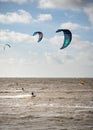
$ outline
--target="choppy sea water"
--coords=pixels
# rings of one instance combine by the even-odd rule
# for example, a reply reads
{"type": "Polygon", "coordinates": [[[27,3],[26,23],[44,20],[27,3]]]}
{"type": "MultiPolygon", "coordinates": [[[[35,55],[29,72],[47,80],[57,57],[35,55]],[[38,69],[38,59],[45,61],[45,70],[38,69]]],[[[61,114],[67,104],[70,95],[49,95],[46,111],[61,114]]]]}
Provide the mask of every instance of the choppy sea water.
{"type": "Polygon", "coordinates": [[[65,79],[65,78],[61,79],[55,78],[47,79],[49,78],[33,78],[29,79],[23,78],[17,79],[13,78],[7,79],[9,78],[1,78],[0,81],[0,130],[93,130],[93,79],[82,79],[84,82],[82,85],[80,82],[81,79],[78,78],[65,79]],[[34,92],[35,96],[36,97],[32,97],[32,92],[34,92]]]}

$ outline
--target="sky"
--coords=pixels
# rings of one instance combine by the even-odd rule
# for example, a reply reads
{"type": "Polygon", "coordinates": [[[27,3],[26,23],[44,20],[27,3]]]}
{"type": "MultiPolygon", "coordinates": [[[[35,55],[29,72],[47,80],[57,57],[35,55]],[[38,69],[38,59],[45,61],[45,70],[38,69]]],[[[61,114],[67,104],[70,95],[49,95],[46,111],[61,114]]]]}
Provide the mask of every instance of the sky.
{"type": "Polygon", "coordinates": [[[0,0],[0,77],[63,77],[93,77],[93,0],[0,0]],[[63,32],[57,33],[56,32],[57,29],[69,29],[72,33],[72,40],[69,46],[64,49],[59,49],[62,45],[64,40],[64,36],[63,32]],[[43,38],[41,42],[37,43],[38,35],[33,36],[34,31],[39,31],[43,32],[43,38]],[[11,47],[6,46],[8,43],[11,47]]]}

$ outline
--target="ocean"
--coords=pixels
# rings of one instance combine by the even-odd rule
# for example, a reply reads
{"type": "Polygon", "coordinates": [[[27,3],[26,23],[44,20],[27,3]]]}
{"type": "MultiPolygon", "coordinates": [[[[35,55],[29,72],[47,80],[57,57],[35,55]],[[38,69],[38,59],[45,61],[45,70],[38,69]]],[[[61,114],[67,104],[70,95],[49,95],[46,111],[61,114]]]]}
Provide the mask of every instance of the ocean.
{"type": "Polygon", "coordinates": [[[93,130],[93,78],[81,78],[83,79],[77,78],[0,78],[0,130],[93,130]]]}

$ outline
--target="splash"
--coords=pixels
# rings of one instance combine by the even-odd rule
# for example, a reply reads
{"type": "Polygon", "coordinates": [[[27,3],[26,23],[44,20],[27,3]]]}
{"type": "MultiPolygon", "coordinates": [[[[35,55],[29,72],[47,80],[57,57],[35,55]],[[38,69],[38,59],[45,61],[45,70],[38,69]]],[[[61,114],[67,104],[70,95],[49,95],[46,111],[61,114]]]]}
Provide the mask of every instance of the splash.
{"type": "Polygon", "coordinates": [[[26,94],[24,95],[15,95],[7,96],[9,95],[4,96],[0,96],[0,99],[11,99],[14,98],[12,99],[16,98],[14,99],[19,98],[24,98],[31,97],[31,95],[30,94],[26,94]]]}

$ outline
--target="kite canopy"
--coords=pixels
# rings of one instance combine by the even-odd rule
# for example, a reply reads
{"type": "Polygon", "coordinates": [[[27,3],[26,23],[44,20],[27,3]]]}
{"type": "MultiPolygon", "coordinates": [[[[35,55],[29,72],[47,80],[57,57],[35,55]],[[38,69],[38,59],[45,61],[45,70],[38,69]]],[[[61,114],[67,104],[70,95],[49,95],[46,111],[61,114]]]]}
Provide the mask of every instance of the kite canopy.
{"type": "Polygon", "coordinates": [[[7,45],[10,49],[11,46],[9,44],[5,44],[4,49],[4,51],[7,45]]]}
{"type": "Polygon", "coordinates": [[[64,35],[64,41],[63,46],[59,49],[63,49],[67,47],[70,43],[72,39],[72,34],[70,30],[66,29],[59,29],[55,32],[57,33],[63,31],[64,35]]]}
{"type": "Polygon", "coordinates": [[[34,36],[38,34],[39,37],[37,42],[40,42],[41,41],[43,37],[43,33],[38,31],[36,32],[34,32],[33,35],[34,36]]]}

